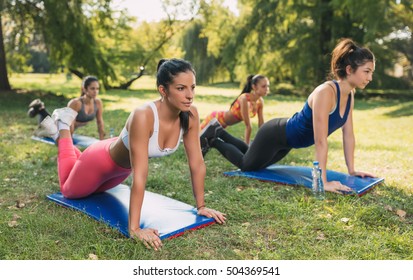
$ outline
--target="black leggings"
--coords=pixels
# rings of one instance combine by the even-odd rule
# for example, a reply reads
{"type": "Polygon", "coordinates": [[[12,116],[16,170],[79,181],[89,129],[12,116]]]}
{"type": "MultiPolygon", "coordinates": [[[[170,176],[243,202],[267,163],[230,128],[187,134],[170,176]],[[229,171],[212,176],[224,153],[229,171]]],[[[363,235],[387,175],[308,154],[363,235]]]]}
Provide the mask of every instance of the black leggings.
{"type": "Polygon", "coordinates": [[[45,109],[41,109],[38,113],[38,123],[40,124],[47,116],[51,116],[51,114],[45,109]]]}
{"type": "Polygon", "coordinates": [[[220,137],[211,143],[211,146],[215,148],[228,160],[243,171],[251,171],[265,168],[279,161],[286,156],[291,149],[287,144],[286,133],[286,128],[287,118],[275,118],[263,124],[258,131],[253,142],[249,146],[243,141],[234,137],[224,130],[220,130],[217,136],[220,137]]]}

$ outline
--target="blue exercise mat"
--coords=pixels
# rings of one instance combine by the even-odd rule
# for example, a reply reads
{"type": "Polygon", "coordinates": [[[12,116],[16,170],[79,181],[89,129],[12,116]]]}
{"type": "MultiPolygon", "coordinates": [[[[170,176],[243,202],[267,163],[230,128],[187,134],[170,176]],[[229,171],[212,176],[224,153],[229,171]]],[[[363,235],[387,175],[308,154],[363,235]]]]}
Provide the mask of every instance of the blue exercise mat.
{"type": "MultiPolygon", "coordinates": [[[[264,181],[276,182],[277,183],[289,185],[297,185],[304,186],[308,188],[312,188],[312,179],[311,172],[312,168],[308,167],[296,166],[272,165],[266,168],[256,171],[251,171],[243,172],[239,170],[234,171],[224,172],[224,175],[229,176],[239,176],[256,179],[264,181]]],[[[329,170],[327,170],[327,177],[328,181],[339,181],[343,184],[353,189],[358,196],[361,196],[378,184],[384,181],[384,178],[372,178],[368,177],[364,178],[353,176],[347,174],[329,170]]]]}
{"type": "MultiPolygon", "coordinates": [[[[198,229],[209,225],[215,223],[215,219],[197,215],[197,209],[190,205],[149,191],[145,191],[144,201],[141,212],[140,227],[157,229],[160,235],[160,239],[170,239],[182,235],[185,231],[198,229]]],[[[94,194],[82,199],[66,199],[60,192],[46,196],[51,200],[59,204],[82,212],[99,221],[103,222],[112,227],[118,230],[125,236],[129,237],[128,226],[128,219],[130,192],[130,188],[126,185],[121,184],[105,192],[94,194]]]]}
{"type": "MultiPolygon", "coordinates": [[[[79,147],[80,148],[86,148],[92,144],[100,140],[97,139],[92,137],[77,134],[73,134],[72,136],[73,140],[73,144],[79,147]]],[[[55,145],[55,141],[51,138],[47,137],[42,137],[32,136],[31,139],[42,142],[48,144],[55,145]]]]}

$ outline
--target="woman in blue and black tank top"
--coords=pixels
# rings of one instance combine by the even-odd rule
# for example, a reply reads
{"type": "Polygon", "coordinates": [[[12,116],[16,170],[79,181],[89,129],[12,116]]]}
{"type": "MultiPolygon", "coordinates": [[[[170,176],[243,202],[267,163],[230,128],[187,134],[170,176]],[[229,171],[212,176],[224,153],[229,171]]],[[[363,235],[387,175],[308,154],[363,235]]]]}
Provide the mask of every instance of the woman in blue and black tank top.
{"type": "MultiPolygon", "coordinates": [[[[276,118],[267,122],[259,129],[255,138],[250,146],[246,145],[244,141],[237,139],[221,128],[217,122],[210,125],[209,139],[206,143],[207,146],[216,148],[224,157],[243,171],[259,170],[277,162],[287,155],[292,148],[302,148],[315,145],[315,158],[319,161],[322,172],[325,190],[337,193],[344,191],[351,191],[351,189],[337,181],[327,181],[326,175],[326,168],[328,149],[327,137],[338,128],[342,128],[343,136],[344,155],[349,174],[362,177],[374,175],[369,173],[356,171],[354,167],[354,156],[355,142],[352,113],[354,105],[354,96],[356,87],[362,89],[371,81],[375,67],[375,59],[373,54],[369,49],[358,47],[351,39],[344,39],[338,43],[332,53],[331,72],[335,80],[325,82],[317,87],[309,96],[302,110],[289,118],[276,118]]],[[[203,151],[209,147],[202,147],[203,151]]]]}

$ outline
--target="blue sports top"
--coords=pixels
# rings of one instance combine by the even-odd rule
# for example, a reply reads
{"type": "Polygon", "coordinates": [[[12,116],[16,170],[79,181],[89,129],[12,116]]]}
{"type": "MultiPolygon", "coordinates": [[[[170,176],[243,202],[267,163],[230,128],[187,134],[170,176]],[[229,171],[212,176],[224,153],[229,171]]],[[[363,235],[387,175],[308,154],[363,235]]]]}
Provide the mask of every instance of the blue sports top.
{"type": "MultiPolygon", "coordinates": [[[[301,148],[310,146],[315,143],[314,138],[313,123],[313,119],[312,110],[308,104],[308,99],[303,108],[300,112],[295,113],[288,121],[286,125],[286,130],[287,142],[290,147],[295,148],[301,148]]],[[[333,81],[336,86],[337,90],[337,102],[334,110],[330,113],[329,117],[328,126],[328,135],[344,125],[347,120],[350,109],[351,103],[351,94],[349,97],[347,103],[345,112],[343,118],[341,118],[340,113],[340,89],[338,83],[335,81],[333,81]]]]}
{"type": "Polygon", "coordinates": [[[83,104],[83,99],[80,99],[81,103],[81,108],[77,115],[76,120],[78,122],[88,122],[93,120],[96,116],[98,109],[96,102],[96,100],[94,100],[94,111],[90,114],[86,114],[85,109],[84,102],[83,104]]]}
{"type": "MultiPolygon", "coordinates": [[[[176,146],[173,148],[169,148],[161,149],[158,142],[159,128],[159,121],[158,112],[156,106],[154,102],[150,102],[149,104],[153,112],[154,116],[154,120],[153,131],[152,135],[149,139],[148,148],[148,157],[151,158],[160,157],[165,156],[171,154],[176,151],[180,143],[180,140],[183,134],[183,130],[181,127],[179,137],[176,146]]],[[[125,126],[121,132],[120,136],[119,136],[127,149],[130,150],[129,141],[129,134],[125,126]]]]}

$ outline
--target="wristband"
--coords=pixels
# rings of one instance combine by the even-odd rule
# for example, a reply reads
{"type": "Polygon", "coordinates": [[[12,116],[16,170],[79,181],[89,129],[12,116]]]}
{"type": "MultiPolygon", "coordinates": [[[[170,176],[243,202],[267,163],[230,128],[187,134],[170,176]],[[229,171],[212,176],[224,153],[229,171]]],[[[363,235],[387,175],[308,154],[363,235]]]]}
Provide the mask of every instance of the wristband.
{"type": "Polygon", "coordinates": [[[201,210],[200,209],[205,207],[205,204],[202,205],[198,207],[197,206],[197,210],[201,210]]]}

